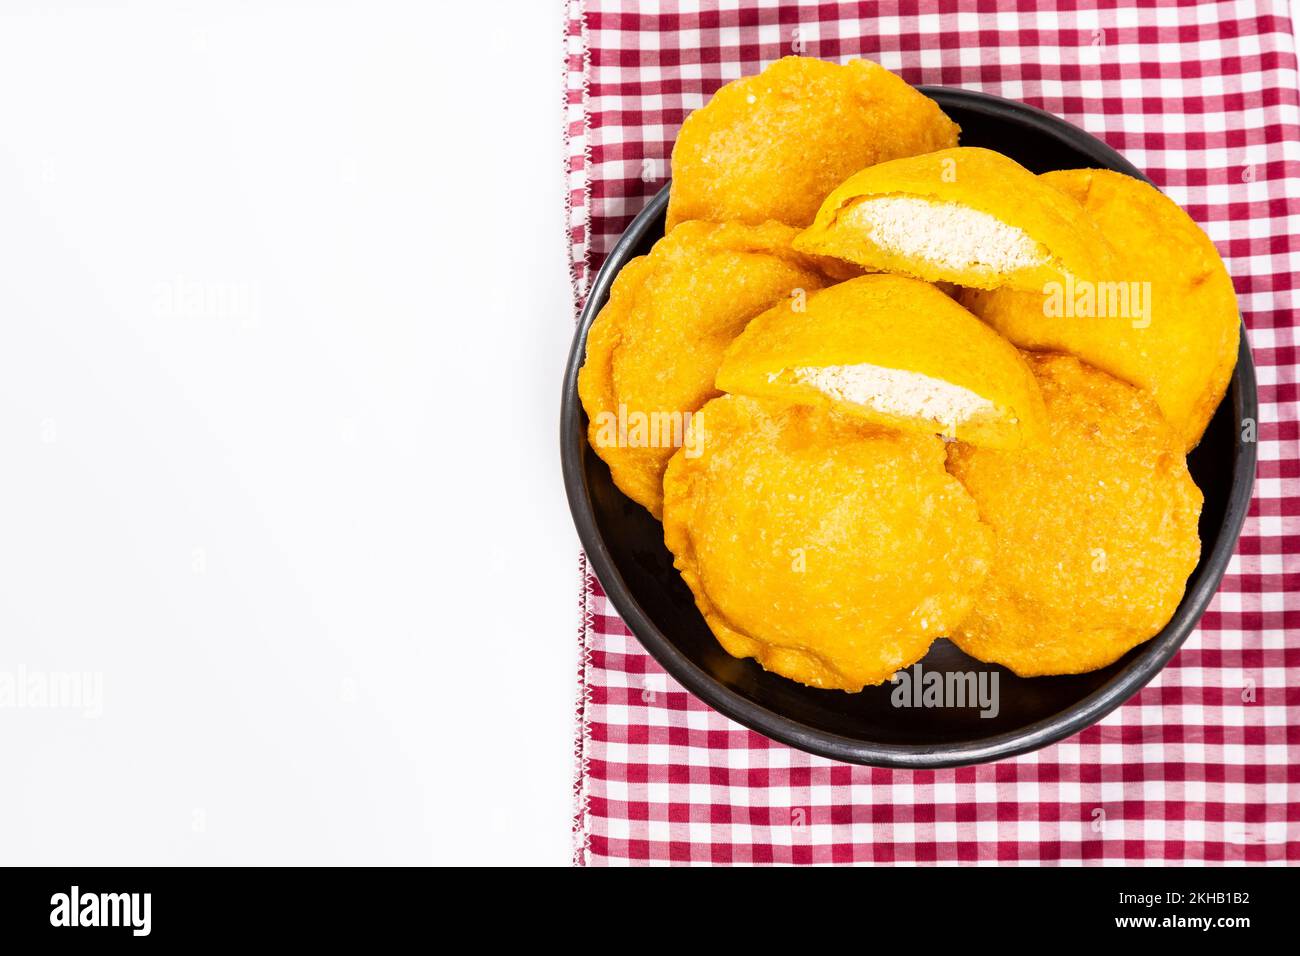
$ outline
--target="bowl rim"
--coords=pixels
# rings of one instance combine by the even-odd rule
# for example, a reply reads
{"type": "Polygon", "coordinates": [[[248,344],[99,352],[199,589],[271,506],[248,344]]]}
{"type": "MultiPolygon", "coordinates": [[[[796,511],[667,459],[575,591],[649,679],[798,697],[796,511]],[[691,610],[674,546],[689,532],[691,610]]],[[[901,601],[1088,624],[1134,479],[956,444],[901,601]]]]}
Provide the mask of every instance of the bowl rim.
{"type": "MultiPolygon", "coordinates": [[[[671,180],[640,211],[614,245],[591,285],[573,338],[564,373],[560,423],[561,467],[570,511],[591,568],[626,625],[655,660],[690,693],[735,722],[779,742],[816,755],[848,763],[902,769],[938,769],[979,764],[1024,754],[1070,737],[1108,715],[1144,687],[1170,661],[1199,622],[1226,573],[1249,509],[1256,469],[1257,441],[1236,440],[1226,509],[1212,547],[1166,628],[1142,645],[1140,654],[1103,686],[1061,712],[1014,730],[976,741],[925,745],[868,742],[818,729],[778,713],[723,685],[691,660],[654,624],[626,585],[597,526],[582,461],[586,437],[576,379],[584,358],[587,333],[616,276],[666,208],[671,180]]],[[[941,104],[1018,122],[1069,144],[1101,166],[1151,181],[1112,147],[1062,118],[1024,103],[973,90],[923,85],[919,89],[941,104]]],[[[1258,398],[1255,371],[1243,318],[1240,327],[1239,355],[1227,396],[1238,424],[1248,418],[1258,421],[1258,398]]]]}

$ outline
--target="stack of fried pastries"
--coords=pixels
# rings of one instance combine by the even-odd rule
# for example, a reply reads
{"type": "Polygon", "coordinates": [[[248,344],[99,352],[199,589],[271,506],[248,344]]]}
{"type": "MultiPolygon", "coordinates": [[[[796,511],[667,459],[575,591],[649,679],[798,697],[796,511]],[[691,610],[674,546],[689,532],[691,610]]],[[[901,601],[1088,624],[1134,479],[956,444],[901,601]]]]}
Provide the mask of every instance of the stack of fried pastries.
{"type": "Polygon", "coordinates": [[[1145,182],[1103,169],[1076,169],[1036,175],[995,150],[957,146],[959,130],[935,103],[877,64],[860,60],[841,65],[792,56],[726,86],[687,119],[675,144],[666,236],[623,268],[590,330],[578,390],[589,420],[589,440],[619,489],[662,521],[665,541],[709,628],[729,653],[811,687],[854,691],[889,680],[946,637],[977,660],[1003,665],[1022,677],[1078,673],[1107,666],[1166,627],[1199,560],[1201,497],[1186,464],[1228,387],[1239,347],[1239,319],[1231,280],[1210,239],[1171,201],[1145,182]]]}

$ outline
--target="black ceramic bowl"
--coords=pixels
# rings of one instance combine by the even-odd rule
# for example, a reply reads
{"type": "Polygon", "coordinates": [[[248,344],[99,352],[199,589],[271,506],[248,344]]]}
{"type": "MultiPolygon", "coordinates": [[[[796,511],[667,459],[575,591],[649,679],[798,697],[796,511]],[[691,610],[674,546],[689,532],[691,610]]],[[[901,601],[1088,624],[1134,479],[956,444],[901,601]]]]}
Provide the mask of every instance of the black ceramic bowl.
{"type": "MultiPolygon", "coordinates": [[[[890,701],[896,688],[888,684],[856,694],[810,689],[725,653],[706,626],[663,544],[661,524],[616,489],[603,462],[590,450],[586,438],[587,420],[577,396],[576,377],[584,357],[587,332],[620,268],[632,257],[645,253],[662,234],[668,194],[666,186],[631,223],[596,277],[570,352],[563,385],[561,447],[564,477],[571,510],[589,561],[613,604],[641,643],[679,683],[726,716],[781,742],[820,755],[854,763],[907,768],[935,768],[981,763],[1030,751],[1072,735],[1102,718],[1144,686],[1175,654],[1201,617],[1224,574],[1248,509],[1255,469],[1256,444],[1242,441],[1242,419],[1258,419],[1254,367],[1243,327],[1238,364],[1230,388],[1188,464],[1206,499],[1200,521],[1202,555],[1174,617],[1161,633],[1105,669],[1082,675],[1023,679],[1003,668],[974,661],[945,639],[936,642],[920,665],[927,672],[997,672],[1000,707],[995,717],[980,717],[980,707],[896,708],[890,701]]],[[[1144,179],[1142,173],[1106,144],[1059,118],[1022,104],[971,91],[925,88],[962,129],[962,145],[994,147],[1034,171],[1102,166],[1144,179]]]]}

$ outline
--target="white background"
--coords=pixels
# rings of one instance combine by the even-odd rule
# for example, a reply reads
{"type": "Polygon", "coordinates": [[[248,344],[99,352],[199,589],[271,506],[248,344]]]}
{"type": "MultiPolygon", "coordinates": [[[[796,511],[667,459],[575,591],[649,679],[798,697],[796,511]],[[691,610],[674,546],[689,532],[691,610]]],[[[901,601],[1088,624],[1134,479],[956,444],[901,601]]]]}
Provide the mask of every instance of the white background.
{"type": "Polygon", "coordinates": [[[5,3],[0,8],[0,675],[31,688],[67,672],[102,681],[102,708],[36,706],[35,690],[0,701],[0,864],[568,862],[579,551],[560,486],[557,431],[560,373],[572,326],[563,238],[560,5],[534,0],[483,6],[393,2],[5,3]]]}

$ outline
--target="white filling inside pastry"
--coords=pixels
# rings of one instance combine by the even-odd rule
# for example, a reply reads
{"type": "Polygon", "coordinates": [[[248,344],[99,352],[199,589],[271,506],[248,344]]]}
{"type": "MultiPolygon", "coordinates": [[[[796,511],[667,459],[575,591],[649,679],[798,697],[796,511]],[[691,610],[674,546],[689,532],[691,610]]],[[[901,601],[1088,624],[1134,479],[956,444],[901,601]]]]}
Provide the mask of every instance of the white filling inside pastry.
{"type": "Polygon", "coordinates": [[[784,370],[776,376],[788,375],[794,382],[808,385],[836,400],[864,406],[880,413],[907,418],[917,418],[932,422],[943,432],[950,433],[958,426],[978,416],[990,415],[996,410],[993,403],[966,388],[919,373],[867,364],[793,368],[788,374],[784,370]]]}
{"type": "Polygon", "coordinates": [[[1020,229],[985,213],[955,202],[933,201],[907,196],[892,196],[861,200],[839,215],[840,222],[865,230],[871,241],[887,251],[927,261],[948,269],[986,271],[1001,274],[1044,265],[1050,260],[1041,245],[1020,229]]]}

